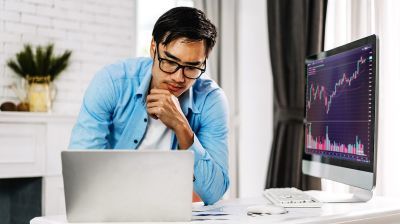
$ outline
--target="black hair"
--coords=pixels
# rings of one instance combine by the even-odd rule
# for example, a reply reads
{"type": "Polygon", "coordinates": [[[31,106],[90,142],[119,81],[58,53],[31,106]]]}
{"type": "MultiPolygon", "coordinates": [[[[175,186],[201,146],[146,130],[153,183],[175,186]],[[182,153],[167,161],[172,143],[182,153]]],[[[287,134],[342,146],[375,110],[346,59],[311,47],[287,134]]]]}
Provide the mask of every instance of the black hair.
{"type": "Polygon", "coordinates": [[[206,57],[214,46],[216,41],[217,33],[215,25],[205,16],[204,12],[195,8],[187,7],[177,7],[173,8],[162,15],[157,21],[154,26],[153,30],[152,35],[156,44],[162,43],[164,46],[175,40],[179,38],[186,38],[190,41],[198,41],[205,40],[206,50],[206,57]]]}

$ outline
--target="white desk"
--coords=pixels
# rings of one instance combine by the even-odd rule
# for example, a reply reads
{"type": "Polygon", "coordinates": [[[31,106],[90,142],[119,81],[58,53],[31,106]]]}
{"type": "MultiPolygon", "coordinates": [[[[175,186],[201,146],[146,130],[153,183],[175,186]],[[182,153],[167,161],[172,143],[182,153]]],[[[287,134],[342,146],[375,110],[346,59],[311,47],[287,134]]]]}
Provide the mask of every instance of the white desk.
{"type": "MultiPolygon", "coordinates": [[[[266,199],[261,197],[259,198],[239,199],[222,201],[216,204],[215,209],[202,213],[220,212],[230,214],[225,216],[193,216],[193,220],[187,223],[200,223],[204,224],[217,223],[264,223],[268,224],[273,223],[284,223],[288,224],[309,223],[349,223],[353,224],[358,223],[363,224],[380,223],[384,224],[393,223],[400,223],[400,204],[398,201],[380,197],[375,197],[370,201],[366,203],[346,203],[326,204],[321,208],[289,208],[287,214],[279,215],[269,215],[253,217],[247,216],[245,211],[248,206],[268,203],[266,199]],[[205,221],[199,219],[207,219],[205,221]]],[[[38,217],[31,220],[30,224],[67,224],[65,215],[61,216],[38,217]]],[[[146,224],[150,224],[148,221],[146,224]]]]}

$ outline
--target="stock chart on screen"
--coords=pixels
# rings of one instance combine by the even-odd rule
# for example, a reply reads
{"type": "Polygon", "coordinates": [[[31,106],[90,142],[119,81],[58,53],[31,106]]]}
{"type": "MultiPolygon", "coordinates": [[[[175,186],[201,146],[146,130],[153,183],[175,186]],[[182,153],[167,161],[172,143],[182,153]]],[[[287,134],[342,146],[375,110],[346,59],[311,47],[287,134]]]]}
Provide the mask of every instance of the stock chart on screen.
{"type": "Polygon", "coordinates": [[[311,60],[306,62],[306,100],[305,149],[307,154],[318,155],[340,159],[369,163],[371,158],[370,154],[372,145],[371,127],[373,123],[371,116],[373,108],[374,100],[372,96],[375,86],[374,78],[372,68],[374,59],[371,45],[366,45],[361,47],[357,48],[321,59],[311,60]]]}

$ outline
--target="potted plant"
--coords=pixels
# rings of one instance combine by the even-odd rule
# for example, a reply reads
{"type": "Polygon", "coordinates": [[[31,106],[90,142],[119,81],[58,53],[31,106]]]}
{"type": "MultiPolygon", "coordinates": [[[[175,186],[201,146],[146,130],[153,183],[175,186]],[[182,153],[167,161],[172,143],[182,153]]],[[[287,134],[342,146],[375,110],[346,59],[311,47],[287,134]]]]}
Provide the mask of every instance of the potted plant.
{"type": "Polygon", "coordinates": [[[53,84],[54,79],[58,77],[60,73],[66,69],[69,63],[69,59],[72,52],[68,50],[61,55],[55,56],[53,52],[54,47],[53,43],[46,46],[37,46],[35,50],[33,50],[30,44],[25,44],[23,50],[16,54],[16,60],[10,59],[7,64],[14,72],[22,78],[25,79],[28,84],[27,91],[27,95],[29,107],[29,111],[38,112],[46,112],[51,110],[51,104],[55,94],[55,88],[53,84]]]}

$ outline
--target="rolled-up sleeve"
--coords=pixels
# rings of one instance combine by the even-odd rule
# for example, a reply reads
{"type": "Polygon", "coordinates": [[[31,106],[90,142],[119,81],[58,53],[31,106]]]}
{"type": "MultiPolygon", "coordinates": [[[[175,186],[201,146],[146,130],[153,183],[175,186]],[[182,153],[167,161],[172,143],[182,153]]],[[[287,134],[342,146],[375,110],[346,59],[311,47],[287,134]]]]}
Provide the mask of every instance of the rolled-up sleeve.
{"type": "Polygon", "coordinates": [[[81,109],[77,119],[77,121],[72,131],[70,140],[69,149],[102,149],[110,147],[107,138],[110,132],[109,127],[112,122],[112,116],[116,102],[114,83],[106,69],[103,69],[97,73],[91,82],[85,93],[81,109]]]}
{"type": "Polygon", "coordinates": [[[221,198],[229,187],[228,162],[228,123],[229,115],[226,97],[221,89],[218,89],[208,94],[201,115],[201,126],[199,131],[197,131],[194,137],[194,142],[190,148],[188,149],[194,152],[195,157],[194,171],[195,177],[194,188],[196,192],[202,199],[206,205],[213,204],[221,198]]]}

